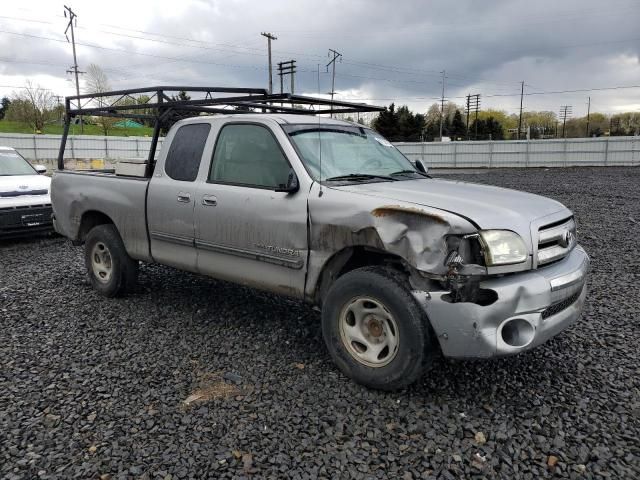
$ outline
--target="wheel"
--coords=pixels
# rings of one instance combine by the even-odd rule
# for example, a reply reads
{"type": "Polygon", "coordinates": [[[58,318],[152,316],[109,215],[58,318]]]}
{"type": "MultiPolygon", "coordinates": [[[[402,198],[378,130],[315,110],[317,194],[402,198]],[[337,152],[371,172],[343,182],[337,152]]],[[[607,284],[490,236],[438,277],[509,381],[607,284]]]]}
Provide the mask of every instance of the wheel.
{"type": "Polygon", "coordinates": [[[87,236],[85,244],[85,265],[93,288],[106,297],[114,297],[125,293],[133,288],[137,280],[138,268],[138,262],[132,259],[127,253],[119,233],[113,224],[103,224],[92,228],[87,236]]]}
{"type": "Polygon", "coordinates": [[[334,361],[342,372],[359,383],[369,387],[385,390],[401,389],[417,380],[433,360],[436,352],[431,341],[426,316],[411,294],[403,279],[396,273],[380,267],[366,267],[354,270],[338,278],[329,291],[322,307],[322,329],[326,345],[334,361]]]}

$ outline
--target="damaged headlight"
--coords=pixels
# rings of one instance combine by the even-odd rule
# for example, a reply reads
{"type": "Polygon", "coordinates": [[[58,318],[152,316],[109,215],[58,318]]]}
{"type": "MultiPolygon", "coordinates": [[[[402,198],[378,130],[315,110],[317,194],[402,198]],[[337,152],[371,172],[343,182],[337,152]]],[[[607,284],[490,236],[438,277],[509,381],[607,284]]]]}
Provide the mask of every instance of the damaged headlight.
{"type": "Polygon", "coordinates": [[[527,248],[524,242],[520,236],[514,232],[506,230],[485,230],[479,232],[481,242],[483,247],[486,265],[489,266],[495,266],[521,263],[527,260],[528,254],[527,248]]]}

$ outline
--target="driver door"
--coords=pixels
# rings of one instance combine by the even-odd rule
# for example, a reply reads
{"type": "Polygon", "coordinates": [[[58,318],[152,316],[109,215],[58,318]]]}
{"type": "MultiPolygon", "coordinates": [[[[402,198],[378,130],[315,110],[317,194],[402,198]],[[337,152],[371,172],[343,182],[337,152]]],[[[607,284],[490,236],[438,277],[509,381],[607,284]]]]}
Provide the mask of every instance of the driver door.
{"type": "Polygon", "coordinates": [[[274,133],[267,124],[235,122],[223,124],[218,134],[207,178],[201,183],[197,193],[195,209],[196,227],[196,247],[198,251],[198,270],[202,273],[242,284],[299,298],[303,298],[307,255],[307,201],[305,192],[299,191],[292,193],[274,191],[281,185],[286,183],[291,166],[274,133]]]}

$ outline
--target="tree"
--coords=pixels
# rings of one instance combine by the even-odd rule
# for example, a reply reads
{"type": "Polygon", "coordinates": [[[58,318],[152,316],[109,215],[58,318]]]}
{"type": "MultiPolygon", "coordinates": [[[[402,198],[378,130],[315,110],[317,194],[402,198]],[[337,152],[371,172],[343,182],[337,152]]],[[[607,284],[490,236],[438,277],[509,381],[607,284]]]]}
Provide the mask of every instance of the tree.
{"type": "Polygon", "coordinates": [[[188,101],[192,98],[183,90],[180,90],[178,94],[171,97],[173,101],[188,101]]]}
{"type": "Polygon", "coordinates": [[[380,112],[380,113],[373,123],[373,128],[386,138],[393,141],[398,134],[398,117],[395,109],[395,105],[393,102],[389,107],[385,107],[384,111],[380,112]]]}
{"type": "Polygon", "coordinates": [[[500,122],[493,117],[489,117],[485,120],[480,118],[470,126],[470,130],[474,135],[477,127],[477,136],[476,140],[504,140],[504,129],[500,122]]]}
{"type": "Polygon", "coordinates": [[[463,120],[460,110],[456,109],[453,119],[451,123],[451,128],[450,135],[455,139],[464,139],[466,135],[466,125],[463,120]]]}
{"type": "Polygon", "coordinates": [[[54,103],[54,98],[50,90],[44,88],[38,85],[34,85],[31,81],[27,81],[26,85],[20,93],[14,93],[6,114],[7,119],[28,124],[31,127],[37,132],[41,132],[44,128],[45,124],[55,119],[54,103]]]}
{"type": "Polygon", "coordinates": [[[420,141],[425,124],[424,116],[420,114],[415,114],[409,110],[407,106],[401,106],[397,112],[397,122],[398,130],[395,141],[400,141],[413,142],[420,141]]]}
{"type": "MultiPolygon", "coordinates": [[[[85,85],[87,92],[95,94],[100,94],[111,91],[112,89],[107,76],[101,68],[98,65],[91,63],[87,69],[86,83],[85,85]]],[[[95,118],[95,122],[101,127],[105,136],[108,135],[109,129],[110,131],[118,120],[119,119],[111,117],[99,116],[95,118]]],[[[105,107],[109,105],[110,101],[108,97],[98,97],[97,101],[99,107],[105,107]]]]}
{"type": "Polygon", "coordinates": [[[11,103],[10,99],[9,98],[5,96],[0,102],[0,120],[4,119],[5,116],[8,110],[11,103]]]}
{"type": "Polygon", "coordinates": [[[400,141],[413,142],[420,141],[425,127],[425,117],[421,114],[414,114],[406,105],[396,109],[393,103],[388,107],[386,107],[384,111],[380,113],[373,123],[373,128],[390,141],[400,141]]]}
{"type": "Polygon", "coordinates": [[[425,126],[423,134],[423,141],[433,141],[437,138],[439,138],[440,110],[440,105],[434,102],[429,108],[425,116],[425,126]]]}

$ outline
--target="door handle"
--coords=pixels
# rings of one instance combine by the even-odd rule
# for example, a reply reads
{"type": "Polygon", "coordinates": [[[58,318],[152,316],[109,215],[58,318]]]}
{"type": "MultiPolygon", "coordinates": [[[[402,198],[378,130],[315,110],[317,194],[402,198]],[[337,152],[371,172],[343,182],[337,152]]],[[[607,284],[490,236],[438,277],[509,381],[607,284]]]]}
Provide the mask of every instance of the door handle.
{"type": "Polygon", "coordinates": [[[179,192],[177,196],[177,198],[178,202],[189,203],[190,201],[191,196],[189,193],[183,192],[179,192]]]}
{"type": "Polygon", "coordinates": [[[202,204],[205,206],[216,206],[217,204],[217,199],[215,196],[211,195],[204,195],[202,198],[202,204]]]}

